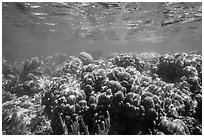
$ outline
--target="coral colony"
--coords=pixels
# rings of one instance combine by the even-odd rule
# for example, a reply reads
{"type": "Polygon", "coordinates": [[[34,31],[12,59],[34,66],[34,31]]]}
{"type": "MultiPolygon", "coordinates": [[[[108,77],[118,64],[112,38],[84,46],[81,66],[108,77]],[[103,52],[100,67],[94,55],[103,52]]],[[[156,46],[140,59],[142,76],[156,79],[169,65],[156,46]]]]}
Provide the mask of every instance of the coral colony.
{"type": "Polygon", "coordinates": [[[115,54],[106,59],[95,60],[89,53],[81,52],[78,57],[70,56],[63,54],[58,54],[45,58],[32,58],[23,62],[23,67],[21,68],[16,65],[10,65],[4,58],[2,64],[3,68],[2,77],[2,103],[2,130],[3,134],[76,134],[106,135],[110,134],[115,135],[119,134],[128,135],[132,134],[143,135],[143,134],[150,135],[167,135],[171,134],[178,135],[191,135],[202,134],[202,55],[199,53],[176,53],[171,55],[167,54],[163,55],[155,54],[148,58],[145,54],[128,53],[130,54],[115,54]]]}

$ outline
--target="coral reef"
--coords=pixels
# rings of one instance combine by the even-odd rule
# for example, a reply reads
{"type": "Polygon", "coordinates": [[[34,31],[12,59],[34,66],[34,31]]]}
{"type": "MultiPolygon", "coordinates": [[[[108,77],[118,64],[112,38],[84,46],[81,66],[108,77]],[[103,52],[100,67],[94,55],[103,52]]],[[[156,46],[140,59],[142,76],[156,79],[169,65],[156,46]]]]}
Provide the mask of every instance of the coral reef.
{"type": "Polygon", "coordinates": [[[202,134],[202,55],[195,53],[177,53],[170,55],[169,54],[161,55],[157,54],[148,58],[144,55],[134,54],[116,54],[107,60],[94,60],[90,54],[83,52],[77,57],[71,56],[70,57],[65,54],[58,54],[54,56],[43,59],[33,58],[24,62],[22,70],[7,63],[5,59],[3,60],[2,83],[3,114],[2,112],[3,123],[2,130],[4,134],[52,134],[77,135],[81,134],[88,135],[129,135],[133,134],[142,135],[193,135],[202,134]]]}

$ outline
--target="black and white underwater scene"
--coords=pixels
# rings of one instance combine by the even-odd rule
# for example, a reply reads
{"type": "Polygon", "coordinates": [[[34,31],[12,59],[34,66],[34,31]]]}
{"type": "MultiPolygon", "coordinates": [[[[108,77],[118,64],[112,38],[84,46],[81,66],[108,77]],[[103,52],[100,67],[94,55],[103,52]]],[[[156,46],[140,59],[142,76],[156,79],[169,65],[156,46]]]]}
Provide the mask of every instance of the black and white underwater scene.
{"type": "Polygon", "coordinates": [[[202,135],[202,2],[196,2],[2,2],[2,135],[9,135],[202,135]]]}

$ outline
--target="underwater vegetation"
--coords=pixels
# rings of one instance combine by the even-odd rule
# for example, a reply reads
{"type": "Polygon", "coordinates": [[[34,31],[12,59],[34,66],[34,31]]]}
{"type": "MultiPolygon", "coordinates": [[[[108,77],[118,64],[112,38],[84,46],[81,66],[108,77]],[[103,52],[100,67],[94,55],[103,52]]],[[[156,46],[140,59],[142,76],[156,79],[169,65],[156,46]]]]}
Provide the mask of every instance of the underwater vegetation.
{"type": "Polygon", "coordinates": [[[9,64],[3,57],[2,64],[2,133],[6,135],[20,135],[24,134],[31,135],[66,135],[70,134],[75,135],[136,135],[202,135],[202,54],[194,52],[190,53],[180,53],[160,55],[158,54],[153,54],[147,57],[147,54],[126,53],[122,54],[115,54],[111,56],[107,60],[103,59],[96,60],[88,53],[82,52],[77,56],[69,56],[65,54],[58,54],[44,58],[35,57],[22,62],[19,66],[9,64]]]}

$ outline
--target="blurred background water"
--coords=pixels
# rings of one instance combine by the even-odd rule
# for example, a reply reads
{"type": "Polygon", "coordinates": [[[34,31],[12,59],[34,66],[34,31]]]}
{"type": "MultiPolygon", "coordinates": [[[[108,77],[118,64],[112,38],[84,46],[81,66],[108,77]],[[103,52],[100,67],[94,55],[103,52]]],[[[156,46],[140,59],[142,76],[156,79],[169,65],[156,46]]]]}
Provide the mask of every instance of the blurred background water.
{"type": "Polygon", "coordinates": [[[97,2],[85,3],[81,2],[54,3],[39,3],[35,2],[25,3],[20,3],[2,2],[2,53],[5,58],[11,61],[14,60],[20,60],[32,57],[39,56],[47,57],[56,53],[66,53],[69,55],[77,55],[81,52],[84,51],[92,54],[94,58],[105,57],[111,53],[116,52],[120,53],[133,52],[139,53],[148,52],[154,52],[162,54],[167,53],[181,52],[202,51],[202,3],[175,3],[158,3],[154,2],[146,3],[139,2],[131,3],[121,2],[123,3],[111,3],[97,2]]]}

